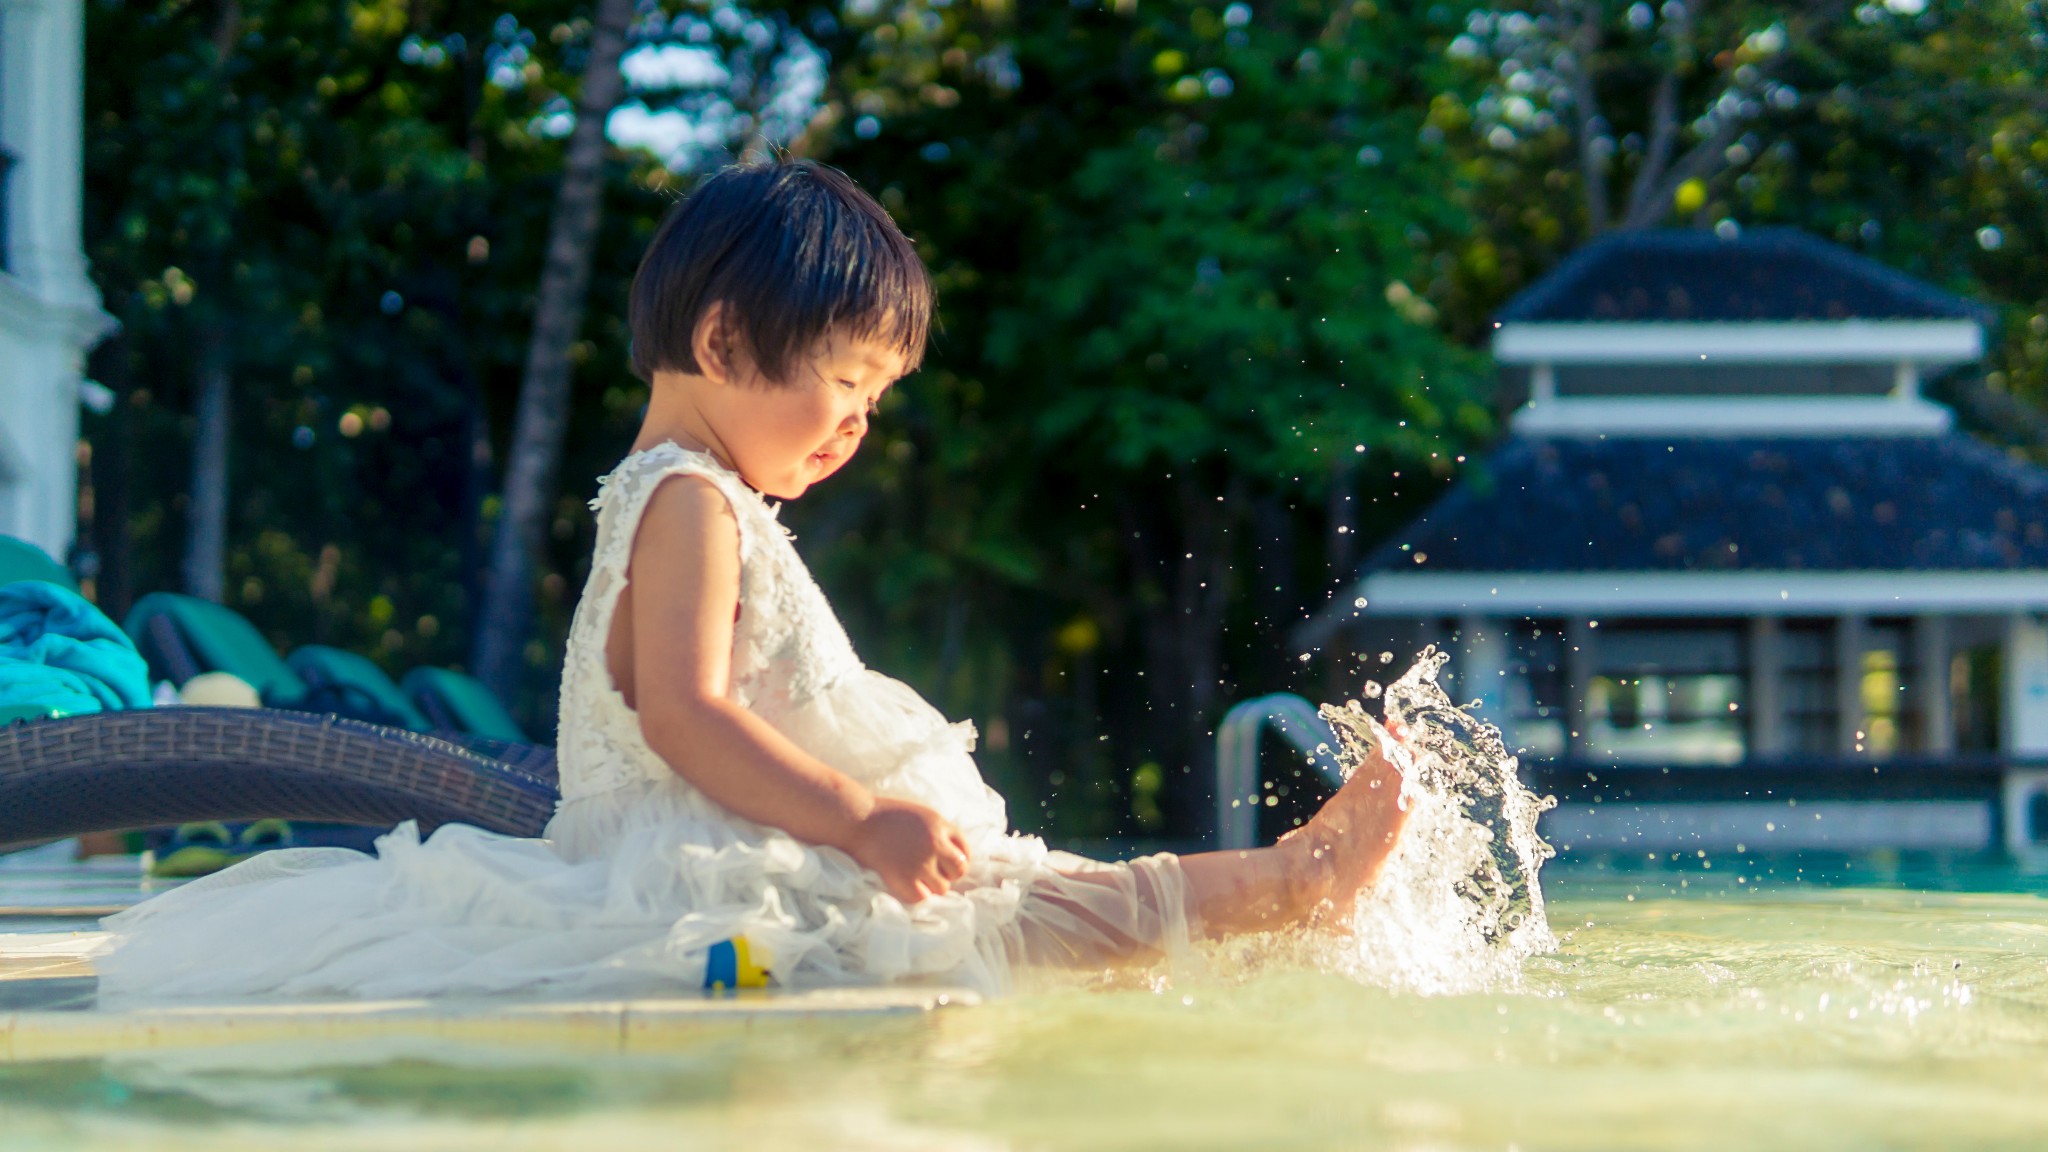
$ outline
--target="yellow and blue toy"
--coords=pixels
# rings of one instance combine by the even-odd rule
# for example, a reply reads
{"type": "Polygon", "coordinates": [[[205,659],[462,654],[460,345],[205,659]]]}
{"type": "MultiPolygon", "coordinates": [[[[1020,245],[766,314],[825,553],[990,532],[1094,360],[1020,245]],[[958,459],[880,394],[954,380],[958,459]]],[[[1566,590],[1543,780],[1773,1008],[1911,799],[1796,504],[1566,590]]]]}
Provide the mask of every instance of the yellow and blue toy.
{"type": "Polygon", "coordinates": [[[721,990],[768,987],[773,979],[768,965],[771,959],[764,949],[756,950],[743,935],[713,944],[708,953],[703,986],[705,990],[721,990]]]}

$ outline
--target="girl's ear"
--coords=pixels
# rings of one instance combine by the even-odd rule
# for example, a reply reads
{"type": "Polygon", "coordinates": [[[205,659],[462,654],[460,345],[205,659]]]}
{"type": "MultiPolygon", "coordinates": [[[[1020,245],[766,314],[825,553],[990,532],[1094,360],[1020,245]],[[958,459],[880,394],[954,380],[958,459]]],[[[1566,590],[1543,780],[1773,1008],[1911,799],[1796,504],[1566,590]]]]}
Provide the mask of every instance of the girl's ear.
{"type": "Polygon", "coordinates": [[[714,302],[701,313],[692,335],[691,352],[701,375],[719,383],[731,383],[734,373],[730,331],[727,324],[726,307],[723,302],[714,302]]]}

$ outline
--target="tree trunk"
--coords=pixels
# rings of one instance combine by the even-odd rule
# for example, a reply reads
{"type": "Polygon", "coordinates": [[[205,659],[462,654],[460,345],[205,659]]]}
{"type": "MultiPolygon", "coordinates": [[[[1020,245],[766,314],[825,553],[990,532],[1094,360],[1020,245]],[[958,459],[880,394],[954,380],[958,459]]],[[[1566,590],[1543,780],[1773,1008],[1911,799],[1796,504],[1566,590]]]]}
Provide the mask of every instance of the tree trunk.
{"type": "MultiPolygon", "coordinates": [[[[484,508],[495,487],[496,471],[486,400],[481,385],[473,381],[465,421],[463,518],[464,530],[461,546],[464,604],[479,606],[485,603],[488,558],[491,539],[485,525],[484,508]]],[[[471,614],[480,623],[482,609],[478,607],[471,614]]],[[[472,650],[478,638],[472,635],[472,650]]]]}
{"type": "Polygon", "coordinates": [[[95,491],[94,542],[99,559],[95,603],[114,620],[124,619],[133,599],[132,581],[131,490],[135,446],[130,351],[126,325],[95,352],[96,377],[113,389],[115,401],[105,420],[103,435],[94,440],[95,491]]]}
{"type": "Polygon", "coordinates": [[[1733,114],[1723,117],[1711,136],[1702,140],[1669,167],[1657,182],[1616,228],[1620,231],[1633,231],[1657,227],[1673,213],[1675,193],[1689,179],[1709,180],[1731,165],[1725,152],[1742,134],[1745,122],[1733,114]]]}
{"type": "Polygon", "coordinates": [[[598,0],[589,56],[552,217],[517,412],[505,470],[503,507],[493,540],[473,659],[476,674],[504,699],[513,696],[522,672],[522,654],[533,615],[533,566],[551,504],[567,422],[572,374],[571,348],[580,333],[602,203],[606,118],[624,94],[620,60],[635,8],[633,0],[598,0]]]}
{"type": "Polygon", "coordinates": [[[227,514],[228,461],[231,427],[231,353],[225,319],[204,321],[198,331],[196,427],[189,492],[187,545],[182,575],[187,594],[219,603],[224,597],[227,514]]]}
{"type": "MultiPolygon", "coordinates": [[[[1678,92],[1681,79],[1692,70],[1691,9],[1681,2],[1666,9],[1663,37],[1667,58],[1652,101],[1650,135],[1641,166],[1631,188],[1626,216],[1630,220],[1640,219],[1652,210],[1679,136],[1678,92]]],[[[1669,200],[1667,196],[1664,208],[1668,214],[1669,200]]]]}
{"type": "MultiPolygon", "coordinates": [[[[181,576],[187,594],[217,603],[224,599],[229,463],[232,401],[231,280],[227,262],[217,251],[206,263],[205,286],[214,296],[195,316],[196,418],[187,514],[188,532],[181,576]]],[[[213,79],[220,89],[217,95],[223,110],[233,101],[226,67],[242,30],[240,0],[221,0],[212,29],[213,79]]],[[[239,167],[239,151],[230,146],[229,171],[239,167]]]]}
{"type": "Polygon", "coordinates": [[[1574,122],[1589,229],[1595,235],[1609,228],[1610,212],[1607,182],[1609,166],[1607,128],[1599,110],[1594,82],[1595,57],[1601,45],[1603,17],[1599,0],[1582,0],[1571,7],[1573,24],[1570,40],[1573,62],[1570,69],[1574,122]]]}

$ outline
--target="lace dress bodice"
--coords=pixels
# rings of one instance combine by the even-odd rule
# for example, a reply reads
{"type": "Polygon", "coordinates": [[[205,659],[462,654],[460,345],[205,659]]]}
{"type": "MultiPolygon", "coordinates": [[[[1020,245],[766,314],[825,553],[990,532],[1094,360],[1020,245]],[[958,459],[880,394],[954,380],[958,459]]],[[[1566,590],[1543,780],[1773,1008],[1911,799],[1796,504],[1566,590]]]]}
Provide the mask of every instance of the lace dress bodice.
{"type": "Polygon", "coordinates": [[[790,534],[761,496],[711,456],[666,442],[632,455],[602,480],[592,507],[598,514],[592,569],[568,637],[561,694],[559,761],[563,796],[570,800],[649,779],[666,781],[674,773],[644,742],[638,718],[612,683],[606,648],[619,598],[628,581],[628,567],[640,517],[657,487],[672,476],[695,475],[710,481],[728,498],[739,527],[741,611],[735,623],[730,692],[735,701],[768,718],[786,712],[863,667],[826,599],[793,548],[790,534]]]}
{"type": "Polygon", "coordinates": [[[1001,833],[1007,822],[1002,800],[982,782],[965,753],[974,745],[971,724],[950,724],[906,686],[865,669],[823,592],[792,545],[793,538],[761,495],[712,456],[665,442],[630,456],[601,483],[593,567],[570,631],[565,660],[558,755],[565,803],[650,780],[701,799],[645,741],[637,715],[612,684],[606,649],[641,517],[656,488],[673,475],[699,476],[715,485],[731,504],[739,532],[740,608],[734,631],[730,695],[807,751],[872,788],[931,804],[974,832],[1001,833]]]}

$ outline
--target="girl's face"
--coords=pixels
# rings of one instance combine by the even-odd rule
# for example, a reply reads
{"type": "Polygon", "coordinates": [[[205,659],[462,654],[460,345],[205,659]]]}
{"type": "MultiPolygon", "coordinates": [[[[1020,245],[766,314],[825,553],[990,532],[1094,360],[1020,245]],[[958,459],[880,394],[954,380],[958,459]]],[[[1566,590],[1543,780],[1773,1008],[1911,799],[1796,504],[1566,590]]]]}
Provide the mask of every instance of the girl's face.
{"type": "Polygon", "coordinates": [[[811,356],[799,363],[788,382],[764,382],[749,364],[731,382],[714,389],[707,412],[737,471],[760,492],[790,500],[840,469],[854,454],[868,430],[868,419],[887,390],[906,370],[902,353],[870,340],[855,340],[835,333],[811,356]]]}

